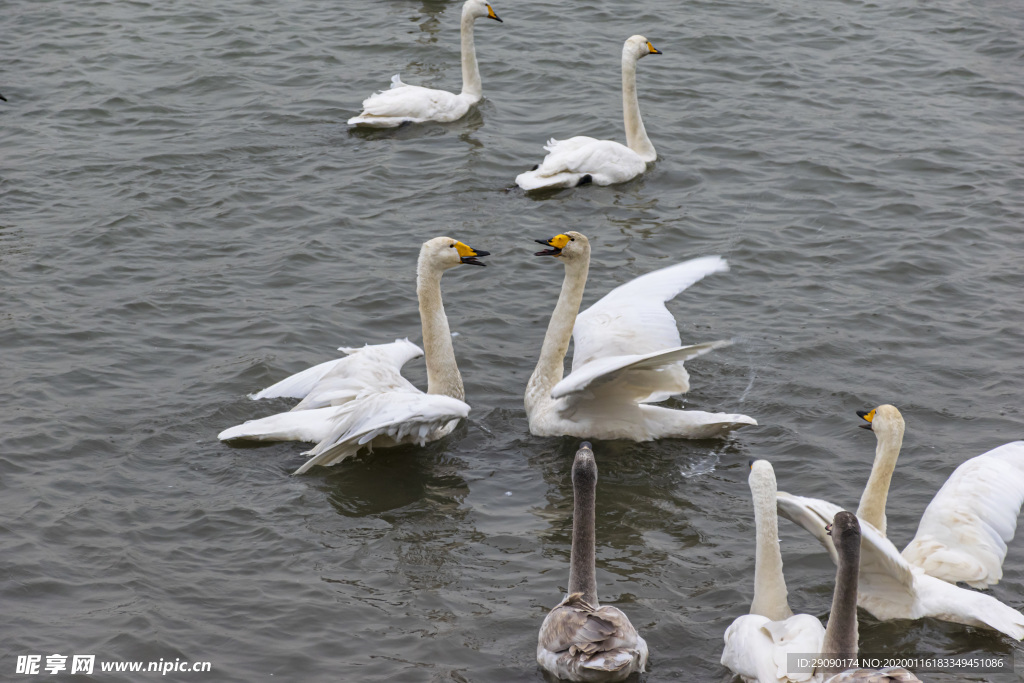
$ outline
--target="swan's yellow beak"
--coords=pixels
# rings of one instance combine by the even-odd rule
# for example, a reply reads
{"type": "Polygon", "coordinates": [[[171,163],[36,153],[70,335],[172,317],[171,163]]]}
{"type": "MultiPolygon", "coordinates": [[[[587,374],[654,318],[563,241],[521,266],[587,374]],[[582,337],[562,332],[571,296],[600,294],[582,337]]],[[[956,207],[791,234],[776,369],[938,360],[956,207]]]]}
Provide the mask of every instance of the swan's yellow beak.
{"type": "Polygon", "coordinates": [[[471,265],[484,266],[487,265],[475,259],[478,257],[490,256],[490,252],[475,249],[457,240],[453,246],[457,251],[461,259],[461,263],[471,265]]]}
{"type": "Polygon", "coordinates": [[[655,48],[649,40],[647,44],[650,54],[662,54],[662,52],[655,48]]]}
{"type": "Polygon", "coordinates": [[[857,411],[857,415],[869,423],[860,425],[858,426],[872,431],[872,422],[876,412],[876,410],[874,409],[870,411],[857,411]]]}
{"type": "Polygon", "coordinates": [[[564,234],[560,234],[548,240],[533,240],[540,244],[553,247],[554,248],[534,253],[535,256],[559,256],[561,251],[572,238],[564,234]]]}
{"type": "Polygon", "coordinates": [[[497,21],[503,23],[503,22],[496,14],[491,6],[487,3],[488,17],[497,21]]]}

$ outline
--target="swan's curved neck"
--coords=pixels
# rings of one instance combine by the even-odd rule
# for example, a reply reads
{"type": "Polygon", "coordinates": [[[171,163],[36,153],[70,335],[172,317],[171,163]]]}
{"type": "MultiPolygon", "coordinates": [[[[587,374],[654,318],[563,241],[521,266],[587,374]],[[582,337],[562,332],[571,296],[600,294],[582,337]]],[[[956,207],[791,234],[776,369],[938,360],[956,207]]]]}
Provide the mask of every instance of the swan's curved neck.
{"type": "Polygon", "coordinates": [[[440,281],[443,271],[432,267],[421,256],[417,270],[417,290],[428,379],[427,394],[442,394],[463,400],[465,396],[462,379],[457,367],[450,330],[441,299],[440,281]]]}
{"type": "Polygon", "coordinates": [[[886,531],[886,520],[885,509],[892,475],[901,449],[903,434],[902,430],[883,431],[877,434],[878,439],[875,457],[870,476],[859,503],[857,516],[873,525],[884,535],[886,531]]]}
{"type": "Polygon", "coordinates": [[[527,414],[531,414],[536,406],[550,399],[551,390],[562,379],[564,372],[564,360],[571,339],[573,327],[580,307],[589,269],[589,255],[587,258],[567,263],[565,267],[565,274],[560,294],[548,326],[537,365],[528,383],[525,398],[527,414]]]}
{"type": "Polygon", "coordinates": [[[595,511],[596,481],[590,476],[574,476],[574,506],[570,574],[568,588],[568,594],[583,593],[583,599],[594,607],[599,607],[596,584],[595,551],[595,511]]]}
{"type": "Polygon", "coordinates": [[[622,57],[622,86],[624,122],[627,146],[639,155],[646,162],[654,161],[657,155],[653,145],[647,135],[639,110],[636,82],[636,74],[637,56],[625,48],[622,57]]]}
{"type": "Polygon", "coordinates": [[[756,533],[754,596],[751,604],[750,613],[764,616],[774,621],[783,620],[793,615],[788,603],[787,598],[788,594],[783,573],[783,565],[778,535],[778,521],[776,497],[776,483],[773,475],[757,481],[751,486],[754,505],[756,533]]]}
{"type": "MultiPolygon", "coordinates": [[[[851,659],[856,657],[858,652],[857,594],[858,585],[860,546],[860,534],[850,534],[837,545],[838,563],[832,605],[823,641],[822,652],[825,658],[851,659]]],[[[839,667],[821,671],[827,675],[838,672],[849,667],[839,667]]]]}
{"type": "Polygon", "coordinates": [[[474,28],[475,18],[471,13],[468,6],[464,6],[461,21],[461,61],[463,85],[461,95],[472,97],[475,102],[482,98],[482,84],[475,51],[474,38],[474,28]]]}

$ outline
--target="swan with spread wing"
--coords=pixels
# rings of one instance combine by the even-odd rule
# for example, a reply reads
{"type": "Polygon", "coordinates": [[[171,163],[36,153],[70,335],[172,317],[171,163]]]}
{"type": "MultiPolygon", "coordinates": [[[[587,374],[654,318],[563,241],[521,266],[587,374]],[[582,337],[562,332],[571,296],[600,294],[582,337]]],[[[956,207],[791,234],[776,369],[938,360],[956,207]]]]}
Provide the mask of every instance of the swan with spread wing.
{"type": "Polygon", "coordinates": [[[531,433],[540,436],[570,435],[581,438],[649,440],[668,437],[691,438],[720,437],[744,425],[757,425],[756,420],[745,415],[673,409],[651,405],[689,390],[688,377],[683,362],[730,343],[722,340],[683,347],[675,320],[664,303],[707,275],[728,269],[723,258],[711,256],[695,259],[643,275],[613,290],[584,312],[578,314],[589,270],[590,246],[585,235],[572,231],[538,242],[550,248],[535,255],[555,257],[565,265],[565,279],[545,336],[538,362],[526,388],[525,405],[531,433]],[[571,338],[575,345],[571,373],[564,378],[564,360],[571,338]]]}
{"type": "Polygon", "coordinates": [[[255,394],[251,398],[292,397],[303,400],[290,411],[247,422],[220,432],[219,438],[226,441],[238,439],[317,442],[316,446],[305,454],[312,456],[295,473],[302,473],[317,465],[334,465],[363,449],[411,443],[422,444],[447,436],[471,409],[465,402],[463,382],[456,363],[450,330],[441,299],[440,281],[444,272],[461,264],[486,265],[477,259],[490,254],[448,237],[437,237],[422,244],[417,267],[417,290],[429,387],[424,393],[401,375],[401,366],[424,352],[406,338],[389,344],[340,349],[349,355],[310,368],[255,394]]]}

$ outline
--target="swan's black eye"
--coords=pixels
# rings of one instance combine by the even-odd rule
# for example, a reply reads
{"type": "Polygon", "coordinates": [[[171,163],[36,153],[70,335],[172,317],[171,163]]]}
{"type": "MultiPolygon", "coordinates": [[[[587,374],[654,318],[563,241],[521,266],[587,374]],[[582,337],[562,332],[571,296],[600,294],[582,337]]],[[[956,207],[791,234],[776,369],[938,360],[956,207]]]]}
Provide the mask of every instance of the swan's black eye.
{"type": "Polygon", "coordinates": [[[575,239],[570,237],[570,241],[575,241],[573,240],[575,239]]]}
{"type": "Polygon", "coordinates": [[[450,244],[450,248],[455,248],[455,244],[453,243],[454,244],[450,244]]]}

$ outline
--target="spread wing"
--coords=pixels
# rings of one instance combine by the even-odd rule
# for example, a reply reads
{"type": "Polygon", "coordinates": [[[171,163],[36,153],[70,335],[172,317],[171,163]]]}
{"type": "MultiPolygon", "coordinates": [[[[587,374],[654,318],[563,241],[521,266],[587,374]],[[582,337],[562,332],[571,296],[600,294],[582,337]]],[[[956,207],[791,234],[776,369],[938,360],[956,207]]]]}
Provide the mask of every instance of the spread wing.
{"type": "Polygon", "coordinates": [[[325,434],[320,442],[305,454],[311,456],[294,474],[301,474],[315,465],[331,466],[358,452],[377,437],[385,437],[394,443],[414,443],[422,445],[443,435],[436,434],[453,422],[468,416],[470,406],[461,400],[438,394],[428,394],[414,390],[410,391],[393,391],[362,395],[335,410],[325,434]]]}
{"type": "Polygon", "coordinates": [[[369,345],[359,348],[340,348],[347,356],[325,362],[284,379],[250,397],[254,399],[281,397],[291,397],[304,399],[292,410],[305,410],[344,403],[369,390],[382,391],[414,388],[400,373],[401,369],[408,361],[423,356],[422,349],[407,339],[401,339],[389,344],[369,345]]]}
{"type": "MultiPolygon", "coordinates": [[[[916,591],[913,568],[899,553],[893,544],[871,524],[859,519],[862,532],[859,595],[887,601],[894,604],[908,605],[916,601],[916,591]]],[[[834,515],[843,509],[824,500],[796,496],[780,491],[777,495],[777,508],[780,515],[798,524],[814,535],[832,557],[833,562],[837,562],[837,554],[831,538],[825,531],[825,526],[833,521],[834,515]]]]}
{"type": "Polygon", "coordinates": [[[924,512],[915,537],[901,554],[907,561],[924,569],[925,573],[952,583],[961,581],[980,589],[996,584],[1002,577],[1002,564],[1007,552],[1007,544],[1014,536],[1018,517],[1024,497],[1024,441],[1016,441],[1004,445],[968,460],[957,468],[934,497],[924,512]]]}
{"type": "Polygon", "coordinates": [[[657,351],[651,353],[598,358],[576,369],[554,387],[551,394],[552,398],[571,397],[566,407],[570,407],[578,401],[587,400],[642,403],[661,401],[688,389],[688,384],[680,383],[677,370],[682,362],[702,355],[713,349],[729,345],[729,341],[718,341],[657,351]]]}

